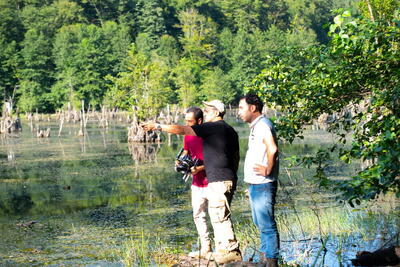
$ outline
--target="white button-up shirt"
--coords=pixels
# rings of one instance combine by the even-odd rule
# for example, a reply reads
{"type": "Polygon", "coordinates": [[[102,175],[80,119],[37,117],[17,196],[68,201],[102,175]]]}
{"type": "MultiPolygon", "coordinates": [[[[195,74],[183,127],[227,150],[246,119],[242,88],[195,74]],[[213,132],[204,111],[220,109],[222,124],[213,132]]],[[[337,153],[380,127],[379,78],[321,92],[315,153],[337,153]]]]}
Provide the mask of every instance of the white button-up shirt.
{"type": "Polygon", "coordinates": [[[267,150],[266,146],[263,141],[266,138],[272,135],[277,145],[277,140],[276,133],[275,129],[271,121],[262,115],[254,120],[250,125],[250,133],[248,141],[248,149],[246,155],[244,169],[244,182],[252,184],[259,184],[271,182],[277,180],[279,171],[279,158],[277,157],[273,168],[269,176],[265,176],[259,175],[254,172],[253,168],[256,164],[260,164],[266,166],[268,163],[267,154],[267,150]]]}

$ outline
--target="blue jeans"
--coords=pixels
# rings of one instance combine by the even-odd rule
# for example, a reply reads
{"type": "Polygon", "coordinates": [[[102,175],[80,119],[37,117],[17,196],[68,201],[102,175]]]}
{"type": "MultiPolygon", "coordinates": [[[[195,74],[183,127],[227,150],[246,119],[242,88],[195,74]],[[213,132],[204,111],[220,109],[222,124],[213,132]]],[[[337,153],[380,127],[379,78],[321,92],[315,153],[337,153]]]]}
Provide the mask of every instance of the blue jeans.
{"type": "Polygon", "coordinates": [[[257,227],[260,231],[261,235],[261,252],[263,252],[267,258],[278,258],[279,252],[279,236],[275,219],[274,214],[274,208],[277,189],[277,182],[275,182],[260,184],[250,184],[249,187],[250,202],[251,206],[253,221],[257,227]]]}

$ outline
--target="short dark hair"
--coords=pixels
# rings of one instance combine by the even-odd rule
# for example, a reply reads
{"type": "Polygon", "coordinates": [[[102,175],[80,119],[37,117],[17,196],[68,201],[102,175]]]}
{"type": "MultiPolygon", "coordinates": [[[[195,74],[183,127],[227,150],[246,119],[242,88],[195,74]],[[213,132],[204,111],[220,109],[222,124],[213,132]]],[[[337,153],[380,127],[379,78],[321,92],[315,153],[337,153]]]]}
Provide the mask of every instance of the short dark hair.
{"type": "Polygon", "coordinates": [[[244,99],[247,104],[250,105],[254,105],[256,107],[256,111],[258,111],[262,113],[263,107],[264,105],[259,96],[253,93],[249,93],[247,94],[241,98],[241,100],[244,99]]]}
{"type": "Polygon", "coordinates": [[[192,106],[194,107],[189,107],[186,111],[186,113],[190,113],[193,112],[195,120],[198,121],[200,119],[204,120],[203,119],[203,111],[198,107],[196,106],[192,106]]]}

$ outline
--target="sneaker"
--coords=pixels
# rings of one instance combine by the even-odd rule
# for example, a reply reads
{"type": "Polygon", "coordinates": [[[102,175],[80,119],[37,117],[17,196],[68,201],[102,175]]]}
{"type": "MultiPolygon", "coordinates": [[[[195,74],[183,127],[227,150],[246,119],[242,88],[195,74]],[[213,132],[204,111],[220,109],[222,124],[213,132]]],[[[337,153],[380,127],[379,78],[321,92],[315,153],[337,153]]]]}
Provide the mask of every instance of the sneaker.
{"type": "Polygon", "coordinates": [[[208,251],[204,251],[200,250],[201,251],[193,251],[188,254],[189,257],[194,258],[198,258],[205,259],[209,260],[210,259],[212,255],[212,251],[206,250],[208,251]]]}
{"type": "Polygon", "coordinates": [[[215,261],[219,264],[224,264],[234,262],[241,262],[242,260],[242,256],[240,250],[234,250],[236,251],[231,251],[221,254],[219,254],[215,255],[215,261]]]}

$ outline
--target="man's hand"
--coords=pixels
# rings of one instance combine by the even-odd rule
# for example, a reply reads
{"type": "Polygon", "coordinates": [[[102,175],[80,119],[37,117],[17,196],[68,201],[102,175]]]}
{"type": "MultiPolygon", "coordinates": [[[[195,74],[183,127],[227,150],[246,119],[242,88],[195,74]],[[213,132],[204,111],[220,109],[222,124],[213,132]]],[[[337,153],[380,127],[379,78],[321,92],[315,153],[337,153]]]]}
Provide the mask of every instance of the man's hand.
{"type": "Polygon", "coordinates": [[[191,174],[194,175],[205,169],[204,166],[205,165],[200,165],[202,166],[193,166],[191,169],[191,174]]]}
{"type": "Polygon", "coordinates": [[[191,169],[191,174],[194,175],[198,173],[200,171],[199,168],[198,168],[195,166],[191,167],[190,171],[191,169]]]}
{"type": "Polygon", "coordinates": [[[140,125],[144,130],[148,132],[148,131],[152,131],[155,130],[156,126],[154,122],[144,122],[146,123],[141,123],[140,125]]]}
{"type": "Polygon", "coordinates": [[[268,166],[266,166],[259,164],[255,164],[254,168],[253,166],[253,170],[257,175],[268,176],[269,176],[268,166]]]}

